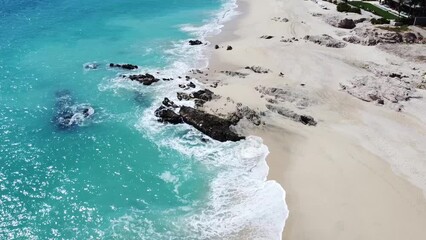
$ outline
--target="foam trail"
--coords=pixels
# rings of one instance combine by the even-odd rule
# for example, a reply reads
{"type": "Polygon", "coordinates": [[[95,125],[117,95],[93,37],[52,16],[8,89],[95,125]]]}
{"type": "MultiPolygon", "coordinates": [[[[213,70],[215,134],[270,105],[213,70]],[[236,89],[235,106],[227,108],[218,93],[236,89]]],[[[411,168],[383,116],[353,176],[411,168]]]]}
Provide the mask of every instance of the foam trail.
{"type": "MultiPolygon", "coordinates": [[[[148,87],[133,83],[119,77],[112,79],[106,84],[100,86],[101,90],[111,89],[115,91],[122,88],[134,91],[139,91],[150,96],[153,100],[153,104],[144,111],[135,127],[154,142],[163,148],[171,148],[199,161],[216,174],[210,185],[209,196],[201,209],[189,211],[187,215],[172,223],[183,236],[167,236],[171,239],[230,239],[242,236],[247,239],[281,239],[282,232],[288,215],[288,210],[285,200],[285,191],[276,181],[266,181],[269,169],[265,159],[269,153],[268,148],[259,137],[250,136],[245,140],[238,142],[230,142],[222,143],[212,140],[205,142],[200,140],[204,135],[187,125],[165,125],[157,122],[154,112],[160,105],[165,96],[179,104],[193,106],[194,102],[186,101],[179,101],[176,97],[177,90],[184,91],[175,87],[180,83],[187,83],[183,77],[180,79],[176,76],[183,76],[191,69],[207,67],[208,63],[205,46],[189,46],[187,40],[174,43],[174,48],[165,51],[166,55],[176,60],[167,69],[141,69],[141,72],[159,73],[156,77],[163,78],[173,77],[175,81],[167,82],[163,81],[148,87]]],[[[201,26],[184,25],[179,27],[205,43],[207,37],[220,33],[224,23],[238,14],[236,10],[237,5],[235,0],[225,1],[220,12],[214,15],[210,21],[201,26]]],[[[179,181],[169,172],[165,172],[158,177],[173,184],[179,181]]],[[[196,90],[204,87],[195,79],[190,80],[197,84],[196,90]]],[[[156,232],[149,236],[158,236],[156,232]]]]}

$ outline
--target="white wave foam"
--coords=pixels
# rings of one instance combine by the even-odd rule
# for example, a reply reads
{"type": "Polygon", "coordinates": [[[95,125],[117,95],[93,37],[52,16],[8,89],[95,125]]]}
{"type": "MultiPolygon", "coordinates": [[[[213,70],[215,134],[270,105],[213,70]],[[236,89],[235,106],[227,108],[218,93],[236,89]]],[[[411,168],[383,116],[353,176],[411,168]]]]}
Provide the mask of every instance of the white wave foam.
{"type": "MultiPolygon", "coordinates": [[[[165,96],[179,104],[193,106],[194,102],[180,101],[176,98],[177,87],[178,83],[186,83],[184,76],[189,70],[206,67],[208,63],[205,46],[189,46],[187,40],[174,43],[174,47],[164,53],[176,60],[166,69],[143,69],[139,71],[152,73],[159,72],[155,77],[162,78],[174,78],[174,81],[163,81],[148,87],[133,83],[118,77],[101,86],[101,90],[111,90],[115,91],[122,88],[134,91],[139,91],[152,97],[153,103],[150,107],[144,110],[136,126],[140,131],[161,147],[174,149],[201,162],[212,171],[217,170],[217,175],[210,184],[209,196],[204,208],[196,213],[192,212],[173,225],[187,233],[188,239],[227,239],[242,235],[247,239],[280,239],[289,212],[285,203],[285,191],[276,181],[266,181],[269,169],[266,160],[269,150],[263,143],[261,138],[252,136],[243,141],[222,143],[212,140],[204,143],[201,139],[206,137],[196,130],[186,125],[165,125],[157,122],[153,112],[160,105],[165,96]]],[[[221,10],[208,22],[201,26],[186,25],[180,26],[182,31],[190,32],[194,37],[203,41],[209,36],[219,33],[224,23],[236,15],[236,0],[230,0],[224,2],[221,10]]],[[[176,184],[179,179],[169,172],[165,172],[159,176],[163,181],[176,184]]],[[[191,79],[197,86],[196,90],[204,87],[195,79],[191,79]]]]}

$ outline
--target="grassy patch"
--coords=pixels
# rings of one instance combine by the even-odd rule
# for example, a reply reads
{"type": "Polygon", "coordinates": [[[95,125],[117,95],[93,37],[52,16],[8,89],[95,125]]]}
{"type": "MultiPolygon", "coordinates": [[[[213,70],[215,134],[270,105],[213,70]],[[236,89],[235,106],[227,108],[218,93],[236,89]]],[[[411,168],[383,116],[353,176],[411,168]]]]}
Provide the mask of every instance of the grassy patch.
{"type": "Polygon", "coordinates": [[[398,19],[398,16],[391,13],[382,9],[367,2],[357,1],[353,1],[348,3],[352,5],[358,7],[362,9],[370,12],[380,16],[384,18],[389,20],[392,19],[398,19]]]}
{"type": "Polygon", "coordinates": [[[405,32],[411,30],[408,27],[408,26],[391,27],[385,26],[378,26],[378,28],[389,31],[400,33],[405,32]]]}

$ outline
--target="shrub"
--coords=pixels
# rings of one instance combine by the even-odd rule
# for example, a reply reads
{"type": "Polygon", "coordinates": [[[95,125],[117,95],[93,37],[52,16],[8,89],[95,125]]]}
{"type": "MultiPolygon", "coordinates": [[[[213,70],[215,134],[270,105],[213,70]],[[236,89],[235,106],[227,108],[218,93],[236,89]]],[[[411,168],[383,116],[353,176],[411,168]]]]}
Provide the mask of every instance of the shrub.
{"type": "Polygon", "coordinates": [[[389,24],[390,22],[390,21],[384,18],[378,18],[380,19],[372,18],[371,21],[372,24],[389,24]]]}
{"type": "Polygon", "coordinates": [[[360,14],[361,12],[361,10],[360,9],[356,7],[352,7],[349,5],[345,3],[341,3],[343,2],[339,3],[338,2],[336,9],[337,7],[337,11],[342,12],[351,12],[360,14]]]}

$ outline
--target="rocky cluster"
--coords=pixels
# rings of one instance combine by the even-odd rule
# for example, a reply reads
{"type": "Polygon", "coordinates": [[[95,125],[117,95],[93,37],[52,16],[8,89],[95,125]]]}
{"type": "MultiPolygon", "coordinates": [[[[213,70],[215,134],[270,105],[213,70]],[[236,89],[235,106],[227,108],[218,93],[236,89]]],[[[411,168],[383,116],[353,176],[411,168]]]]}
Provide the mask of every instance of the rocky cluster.
{"type": "Polygon", "coordinates": [[[306,35],[304,38],[304,40],[310,41],[317,44],[328,47],[335,48],[342,48],[346,46],[347,44],[344,42],[337,40],[330,36],[326,34],[321,34],[323,35],[306,35]]]}
{"type": "Polygon", "coordinates": [[[280,115],[290,119],[294,121],[299,122],[305,125],[314,126],[318,125],[317,124],[317,123],[313,117],[306,115],[302,115],[298,114],[291,110],[284,107],[275,106],[267,104],[266,106],[270,111],[278,113],[280,115]]]}
{"type": "Polygon", "coordinates": [[[111,63],[110,62],[109,67],[114,68],[121,68],[127,70],[131,70],[138,69],[138,66],[137,65],[127,64],[119,64],[111,63]]]}
{"type": "Polygon", "coordinates": [[[190,93],[190,94],[182,92],[178,92],[177,94],[177,98],[180,100],[194,100],[196,106],[199,107],[203,106],[207,101],[211,101],[213,99],[214,95],[215,94],[211,91],[207,89],[203,90],[201,90],[194,92],[190,93]]]}
{"type": "Polygon", "coordinates": [[[422,96],[417,93],[416,89],[421,81],[416,81],[413,76],[409,76],[399,73],[377,73],[374,75],[356,77],[347,84],[341,84],[341,89],[353,96],[367,102],[375,102],[379,105],[389,104],[392,107],[399,111],[402,111],[402,102],[408,101],[413,98],[419,98],[422,96]]]}
{"type": "Polygon", "coordinates": [[[419,33],[409,31],[401,33],[395,31],[391,31],[384,29],[374,27],[372,28],[363,28],[355,29],[355,35],[349,36],[343,38],[344,41],[352,43],[365,45],[369,46],[373,46],[379,44],[395,44],[399,43],[416,44],[414,43],[422,44],[426,44],[426,39],[419,33]]]}
{"type": "Polygon", "coordinates": [[[123,76],[129,78],[130,80],[138,82],[144,85],[152,85],[154,83],[159,81],[159,79],[154,77],[154,76],[148,73],[144,74],[139,74],[135,75],[123,76]]]}
{"type": "Polygon", "coordinates": [[[269,102],[274,103],[283,102],[290,103],[294,106],[299,109],[304,109],[309,106],[313,105],[315,102],[309,98],[308,98],[306,93],[303,93],[303,91],[297,91],[296,89],[284,88],[270,88],[262,86],[259,86],[255,88],[257,91],[263,95],[267,96],[272,97],[269,102]]]}
{"type": "Polygon", "coordinates": [[[250,70],[256,73],[263,74],[269,73],[270,71],[269,69],[263,68],[259,66],[246,66],[245,69],[250,70]]]}
{"type": "Polygon", "coordinates": [[[192,126],[201,132],[214,139],[222,142],[229,141],[238,141],[244,139],[244,137],[239,135],[231,130],[231,126],[236,124],[236,123],[205,112],[197,109],[185,106],[181,106],[178,112],[175,112],[178,107],[173,102],[166,98],[162,102],[163,105],[158,108],[155,112],[155,114],[159,121],[162,122],[174,124],[178,124],[185,123],[192,126]]]}

